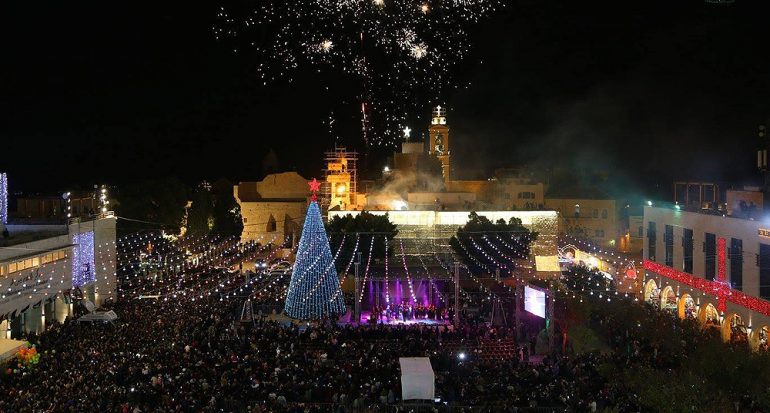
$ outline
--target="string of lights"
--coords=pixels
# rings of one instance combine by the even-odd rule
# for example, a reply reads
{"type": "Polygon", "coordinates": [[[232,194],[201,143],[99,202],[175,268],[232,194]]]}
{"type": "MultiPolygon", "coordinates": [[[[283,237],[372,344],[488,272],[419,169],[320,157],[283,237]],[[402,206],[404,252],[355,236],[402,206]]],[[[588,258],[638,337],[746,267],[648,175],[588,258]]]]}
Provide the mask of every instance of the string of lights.
{"type": "Polygon", "coordinates": [[[328,316],[345,314],[345,305],[342,296],[336,293],[340,290],[339,280],[336,271],[327,236],[320,213],[320,209],[316,201],[312,201],[308,208],[297,252],[297,256],[286,296],[284,311],[290,317],[301,320],[316,319],[328,316]],[[323,282],[322,288],[313,288],[318,282],[323,282]],[[328,277],[324,276],[323,268],[327,268],[328,277]],[[307,262],[311,257],[314,257],[312,264],[307,262]]]}
{"type": "Polygon", "coordinates": [[[416,296],[414,292],[413,284],[408,268],[406,261],[406,257],[404,251],[403,244],[403,240],[400,240],[400,245],[402,261],[406,276],[407,280],[407,284],[410,291],[410,296],[413,303],[417,303],[416,296]]]}

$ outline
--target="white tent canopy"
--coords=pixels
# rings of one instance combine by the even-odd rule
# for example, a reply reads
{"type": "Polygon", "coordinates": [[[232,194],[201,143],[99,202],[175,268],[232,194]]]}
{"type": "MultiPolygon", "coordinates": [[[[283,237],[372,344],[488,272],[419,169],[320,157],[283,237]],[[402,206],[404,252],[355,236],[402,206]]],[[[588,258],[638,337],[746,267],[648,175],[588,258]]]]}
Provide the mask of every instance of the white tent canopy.
{"type": "Polygon", "coordinates": [[[429,358],[425,357],[414,357],[410,358],[399,358],[401,370],[402,400],[428,399],[433,400],[435,393],[435,376],[429,358]]]}
{"type": "Polygon", "coordinates": [[[103,311],[89,313],[81,317],[76,321],[81,322],[103,323],[112,322],[119,318],[113,310],[108,310],[110,311],[102,312],[103,311]]]}

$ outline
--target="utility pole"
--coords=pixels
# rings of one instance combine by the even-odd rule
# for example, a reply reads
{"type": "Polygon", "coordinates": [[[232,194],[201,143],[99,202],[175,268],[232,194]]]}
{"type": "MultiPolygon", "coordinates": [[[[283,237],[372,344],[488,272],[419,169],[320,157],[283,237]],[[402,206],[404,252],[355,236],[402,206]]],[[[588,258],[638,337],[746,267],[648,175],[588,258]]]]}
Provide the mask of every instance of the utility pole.
{"type": "Polygon", "coordinates": [[[454,309],[455,307],[454,315],[454,319],[453,321],[456,327],[457,325],[458,327],[460,319],[459,314],[460,310],[459,303],[459,262],[455,261],[454,264],[454,309]]]}
{"type": "Polygon", "coordinates": [[[428,297],[429,301],[429,305],[433,305],[433,294],[434,286],[432,278],[429,273],[428,297]]]}
{"type": "Polygon", "coordinates": [[[763,175],[764,180],[762,189],[765,196],[765,203],[767,203],[767,196],[770,191],[770,170],[768,167],[768,152],[770,149],[770,139],[768,136],[768,132],[767,125],[763,124],[759,124],[757,134],[762,142],[760,148],[757,152],[757,167],[763,175]]]}
{"type": "Polygon", "coordinates": [[[549,351],[553,351],[554,347],[554,340],[555,328],[554,324],[555,306],[555,294],[549,289],[546,294],[547,304],[547,322],[548,320],[547,330],[549,349],[549,351]]]}
{"type": "Polygon", "coordinates": [[[361,283],[359,277],[359,269],[361,258],[361,252],[358,252],[356,256],[355,267],[355,286],[354,309],[354,319],[356,324],[360,323],[361,300],[360,302],[361,294],[361,283]]]}
{"type": "Polygon", "coordinates": [[[521,319],[522,314],[521,313],[521,304],[520,300],[523,294],[523,288],[521,284],[517,282],[515,289],[515,309],[514,316],[515,314],[514,326],[514,330],[516,339],[519,340],[521,337],[520,331],[521,319]]]}

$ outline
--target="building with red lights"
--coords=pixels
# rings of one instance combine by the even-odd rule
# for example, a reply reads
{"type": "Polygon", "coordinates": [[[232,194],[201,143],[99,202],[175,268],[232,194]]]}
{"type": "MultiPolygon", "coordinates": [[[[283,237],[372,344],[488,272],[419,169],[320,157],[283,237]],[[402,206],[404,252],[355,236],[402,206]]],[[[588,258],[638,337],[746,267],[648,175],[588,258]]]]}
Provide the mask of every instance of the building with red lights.
{"type": "Polygon", "coordinates": [[[709,210],[684,210],[677,206],[670,208],[649,206],[644,209],[643,229],[644,233],[644,247],[643,252],[645,273],[643,296],[648,303],[683,318],[697,319],[704,327],[718,330],[724,340],[736,343],[745,343],[755,349],[767,349],[770,330],[770,248],[770,225],[761,221],[732,216],[709,210]]]}

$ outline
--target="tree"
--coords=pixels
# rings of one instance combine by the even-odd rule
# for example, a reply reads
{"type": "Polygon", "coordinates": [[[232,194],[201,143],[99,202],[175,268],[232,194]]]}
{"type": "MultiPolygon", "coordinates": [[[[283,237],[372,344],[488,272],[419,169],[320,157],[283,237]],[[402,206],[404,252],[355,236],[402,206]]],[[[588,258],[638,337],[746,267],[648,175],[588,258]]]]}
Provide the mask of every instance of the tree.
{"type": "Polygon", "coordinates": [[[393,256],[393,240],[398,233],[397,226],[390,221],[388,215],[377,215],[366,212],[362,212],[354,217],[350,214],[343,216],[335,216],[327,225],[327,231],[332,235],[332,239],[338,246],[344,234],[345,240],[341,257],[347,257],[347,261],[342,259],[338,264],[343,265],[349,262],[354,250],[356,237],[358,237],[358,252],[362,252],[362,260],[368,260],[369,246],[372,245],[372,257],[376,258],[385,256],[385,237],[389,239],[388,255],[393,256]]]}
{"type": "Polygon", "coordinates": [[[213,214],[214,206],[214,198],[212,194],[207,188],[200,187],[195,190],[193,195],[192,204],[188,211],[187,226],[187,234],[192,235],[206,235],[210,233],[214,226],[214,218],[213,214]]]}
{"type": "Polygon", "coordinates": [[[309,206],[299,244],[295,263],[287,293],[284,311],[290,317],[302,320],[316,319],[339,316],[345,313],[345,306],[334,261],[317,202],[313,201],[309,206]]]}
{"type": "Polygon", "coordinates": [[[188,198],[188,187],[175,178],[163,178],[137,182],[120,189],[116,195],[118,203],[117,213],[121,217],[136,221],[120,220],[121,230],[144,228],[163,229],[173,233],[178,233],[182,223],[188,198]]]}
{"type": "Polygon", "coordinates": [[[450,239],[450,244],[458,255],[464,258],[464,263],[479,271],[484,270],[491,271],[492,261],[475,249],[465,249],[461,246],[474,241],[482,248],[490,252],[498,262],[505,261],[506,265],[514,265],[503,258],[524,259],[529,256],[529,247],[532,241],[536,239],[538,234],[525,227],[520,219],[512,216],[507,223],[503,219],[493,222],[486,217],[478,215],[474,210],[469,215],[468,220],[464,226],[458,228],[456,236],[450,239]]]}
{"type": "Polygon", "coordinates": [[[213,219],[213,231],[218,234],[229,235],[240,237],[243,230],[243,223],[240,208],[240,206],[235,199],[233,193],[233,184],[229,181],[225,179],[220,179],[212,186],[213,200],[213,209],[212,213],[213,219]]]}
{"type": "Polygon", "coordinates": [[[616,289],[614,282],[610,279],[605,277],[603,273],[597,270],[589,268],[582,264],[574,266],[564,273],[563,277],[565,285],[570,289],[580,291],[595,291],[599,293],[606,292],[614,292],[616,289]]]}

